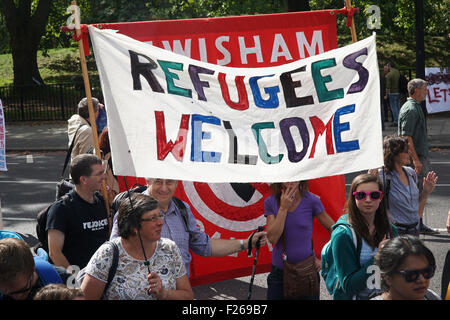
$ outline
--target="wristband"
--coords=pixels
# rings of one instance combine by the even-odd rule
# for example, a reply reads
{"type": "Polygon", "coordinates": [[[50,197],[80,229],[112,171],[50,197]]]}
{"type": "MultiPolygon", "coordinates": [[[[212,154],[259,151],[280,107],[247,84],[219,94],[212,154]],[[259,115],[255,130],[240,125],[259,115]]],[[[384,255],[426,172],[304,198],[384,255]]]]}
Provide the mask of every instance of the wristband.
{"type": "Polygon", "coordinates": [[[241,251],[245,250],[244,242],[241,238],[240,240],[240,246],[241,250],[240,248],[241,251]]]}

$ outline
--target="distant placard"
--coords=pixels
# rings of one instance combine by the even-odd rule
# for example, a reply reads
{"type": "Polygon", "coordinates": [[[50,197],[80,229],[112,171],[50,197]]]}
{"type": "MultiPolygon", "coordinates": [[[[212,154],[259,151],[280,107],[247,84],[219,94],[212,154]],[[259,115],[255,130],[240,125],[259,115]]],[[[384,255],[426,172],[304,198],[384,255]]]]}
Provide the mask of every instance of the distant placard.
{"type": "Polygon", "coordinates": [[[426,68],[426,76],[428,95],[427,93],[426,106],[429,113],[435,113],[447,111],[450,111],[450,77],[449,68],[444,68],[434,67],[432,68],[426,68]]]}

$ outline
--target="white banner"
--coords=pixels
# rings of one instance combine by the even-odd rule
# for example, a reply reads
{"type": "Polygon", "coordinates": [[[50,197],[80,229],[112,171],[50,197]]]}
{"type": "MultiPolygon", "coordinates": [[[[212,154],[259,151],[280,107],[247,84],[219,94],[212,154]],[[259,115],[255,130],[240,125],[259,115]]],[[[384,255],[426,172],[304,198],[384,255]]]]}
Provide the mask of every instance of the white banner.
{"type": "Polygon", "coordinates": [[[264,68],[234,68],[205,63],[140,42],[111,30],[102,30],[89,26],[90,33],[106,105],[114,171],[118,175],[175,179],[205,182],[271,182],[304,180],[374,168],[383,165],[379,80],[375,35],[351,45],[281,66],[264,68]]]}
{"type": "Polygon", "coordinates": [[[425,72],[427,83],[427,88],[428,92],[426,101],[426,105],[428,113],[435,113],[447,111],[450,111],[450,75],[447,68],[431,67],[433,68],[426,68],[425,72]]]}

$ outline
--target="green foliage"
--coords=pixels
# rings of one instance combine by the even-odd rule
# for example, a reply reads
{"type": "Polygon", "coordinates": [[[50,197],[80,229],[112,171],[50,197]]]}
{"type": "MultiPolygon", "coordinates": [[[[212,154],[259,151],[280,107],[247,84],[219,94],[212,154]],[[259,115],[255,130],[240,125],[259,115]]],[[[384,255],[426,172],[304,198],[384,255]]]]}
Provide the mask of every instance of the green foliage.
{"type": "MultiPolygon", "coordinates": [[[[355,0],[351,2],[353,7],[358,8],[359,12],[355,17],[355,26],[359,38],[367,37],[373,31],[367,28],[367,19],[372,15],[366,12],[371,5],[375,5],[380,8],[381,20],[381,29],[375,31],[378,33],[389,36],[394,40],[398,35],[415,37],[415,0],[399,0],[395,1],[387,0],[355,0]]],[[[424,4],[423,13],[424,11],[424,31],[426,35],[448,35],[450,32],[450,1],[423,0],[424,4]]],[[[320,10],[327,9],[342,8],[344,1],[340,0],[310,0],[311,10],[320,10]]],[[[341,15],[338,19],[338,34],[344,34],[349,31],[345,27],[347,17],[341,15]]]]}
{"type": "MultiPolygon", "coordinates": [[[[198,18],[207,18],[221,16],[246,15],[288,12],[288,0],[120,0],[78,0],[77,3],[81,10],[81,23],[96,23],[198,18]]],[[[366,11],[372,4],[380,7],[380,29],[376,30],[378,43],[378,56],[380,65],[393,58],[400,66],[413,67],[415,63],[415,0],[352,0],[352,6],[359,8],[359,12],[354,16],[358,40],[368,36],[374,32],[367,27],[367,21],[372,14],[366,11]]],[[[42,38],[41,45],[42,51],[38,58],[42,77],[47,81],[54,82],[57,78],[55,74],[65,77],[69,74],[80,74],[78,56],[75,43],[70,32],[61,32],[61,27],[65,25],[70,14],[65,10],[70,4],[70,0],[54,0],[45,34],[42,38]],[[55,51],[50,48],[69,48],[75,48],[64,56],[55,56],[55,51]]],[[[450,1],[424,0],[424,19],[426,59],[426,66],[449,65],[450,1]]],[[[340,14],[337,18],[338,42],[340,47],[351,42],[350,31],[346,25],[347,17],[340,14]]],[[[310,10],[338,9],[344,6],[344,0],[309,0],[310,10]]],[[[8,59],[0,55],[0,84],[11,81],[12,67],[10,54],[8,59]]],[[[0,54],[10,52],[9,38],[4,19],[0,11],[0,54]]],[[[31,0],[33,9],[39,0],[31,0]]]]}

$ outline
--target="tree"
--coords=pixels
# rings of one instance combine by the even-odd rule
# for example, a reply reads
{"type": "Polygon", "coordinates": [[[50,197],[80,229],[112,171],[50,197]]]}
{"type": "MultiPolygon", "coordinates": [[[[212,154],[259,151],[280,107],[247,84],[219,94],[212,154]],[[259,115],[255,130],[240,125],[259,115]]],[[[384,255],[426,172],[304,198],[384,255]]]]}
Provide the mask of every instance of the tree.
{"type": "Polygon", "coordinates": [[[310,11],[311,9],[309,3],[309,1],[305,0],[301,1],[297,0],[288,0],[288,10],[289,12],[306,11],[310,11]]]}
{"type": "Polygon", "coordinates": [[[3,15],[10,37],[10,46],[13,60],[14,76],[14,85],[23,85],[39,83],[43,83],[37,64],[37,53],[42,36],[45,32],[49,14],[51,8],[52,0],[41,0],[37,1],[25,0],[12,1],[14,0],[0,0],[0,10],[3,15]]]}

